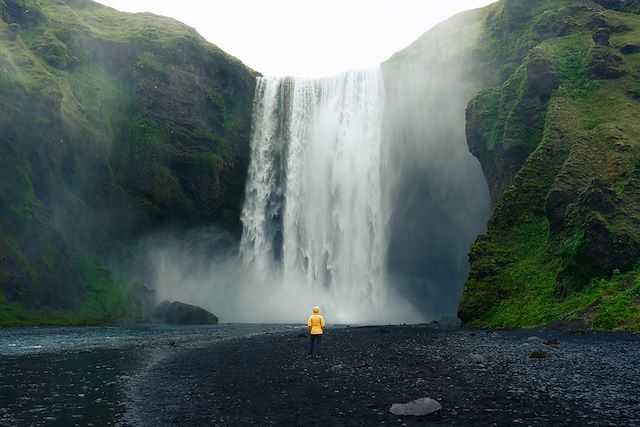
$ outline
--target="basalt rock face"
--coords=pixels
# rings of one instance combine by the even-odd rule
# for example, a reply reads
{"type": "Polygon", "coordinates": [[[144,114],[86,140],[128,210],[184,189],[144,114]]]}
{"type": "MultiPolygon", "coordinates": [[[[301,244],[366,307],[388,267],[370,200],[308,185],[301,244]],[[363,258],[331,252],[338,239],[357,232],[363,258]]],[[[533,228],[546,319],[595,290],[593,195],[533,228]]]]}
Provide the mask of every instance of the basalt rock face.
{"type": "Polygon", "coordinates": [[[86,0],[1,0],[0,5],[0,305],[7,314],[0,323],[61,322],[96,321],[136,310],[136,304],[121,304],[117,301],[132,301],[138,287],[99,265],[131,256],[137,237],[164,227],[183,227],[216,223],[237,233],[247,167],[251,108],[256,73],[206,41],[191,28],[167,18],[146,14],[125,14],[86,0]],[[45,315],[34,319],[48,309],[63,310],[66,314],[45,315]]]}
{"type": "Polygon", "coordinates": [[[495,5],[484,23],[489,45],[497,47],[490,58],[504,80],[500,85],[480,91],[467,107],[467,137],[471,152],[479,158],[489,185],[494,208],[487,232],[479,237],[470,252],[471,267],[458,313],[465,324],[490,327],[534,327],[557,321],[578,321],[596,329],[637,329],[640,325],[640,288],[636,280],[640,256],[640,173],[638,167],[640,156],[640,57],[634,46],[639,44],[640,22],[631,2],[552,1],[503,0],[495,5]]]}
{"type": "Polygon", "coordinates": [[[382,152],[383,184],[383,202],[392,208],[388,224],[389,241],[387,263],[388,279],[391,285],[405,294],[418,310],[436,319],[454,314],[468,269],[467,251],[476,236],[483,231],[490,211],[488,190],[478,161],[470,155],[465,139],[465,109],[468,102],[481,87],[495,83],[493,67],[484,60],[486,55],[479,47],[483,39],[481,24],[488,10],[481,9],[463,13],[437,26],[382,64],[385,88],[382,152]]]}

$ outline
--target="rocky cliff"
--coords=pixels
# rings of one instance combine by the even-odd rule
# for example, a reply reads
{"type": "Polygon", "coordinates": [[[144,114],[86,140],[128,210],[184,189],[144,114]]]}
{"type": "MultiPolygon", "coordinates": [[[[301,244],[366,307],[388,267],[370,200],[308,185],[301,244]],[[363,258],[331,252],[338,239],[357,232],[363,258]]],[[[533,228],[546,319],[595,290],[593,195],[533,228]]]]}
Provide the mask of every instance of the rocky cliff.
{"type": "Polygon", "coordinates": [[[467,137],[470,150],[480,159],[489,186],[494,208],[487,232],[479,237],[470,252],[471,269],[458,313],[465,324],[486,327],[535,327],[553,322],[598,329],[638,329],[640,325],[640,262],[640,18],[638,1],[545,0],[541,1],[503,0],[491,6],[485,19],[483,47],[500,83],[479,92],[467,107],[467,137]]]}
{"type": "Polygon", "coordinates": [[[119,277],[111,266],[136,253],[135,242],[140,235],[162,228],[217,223],[237,233],[247,165],[251,108],[256,73],[205,40],[192,29],[174,20],[148,14],[125,14],[86,0],[0,0],[0,324],[94,322],[135,314],[139,309],[136,297],[142,287],[119,277]]]}

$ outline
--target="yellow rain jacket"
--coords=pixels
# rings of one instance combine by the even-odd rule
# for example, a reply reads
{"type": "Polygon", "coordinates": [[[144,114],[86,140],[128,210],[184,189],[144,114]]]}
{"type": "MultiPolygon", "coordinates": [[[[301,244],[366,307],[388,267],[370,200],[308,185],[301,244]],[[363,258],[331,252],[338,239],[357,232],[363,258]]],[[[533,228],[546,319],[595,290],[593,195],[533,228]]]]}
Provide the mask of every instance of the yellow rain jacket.
{"type": "Polygon", "coordinates": [[[311,335],[322,335],[325,327],[325,322],[323,316],[319,314],[319,307],[315,306],[313,308],[313,314],[309,318],[307,324],[311,335]]]}

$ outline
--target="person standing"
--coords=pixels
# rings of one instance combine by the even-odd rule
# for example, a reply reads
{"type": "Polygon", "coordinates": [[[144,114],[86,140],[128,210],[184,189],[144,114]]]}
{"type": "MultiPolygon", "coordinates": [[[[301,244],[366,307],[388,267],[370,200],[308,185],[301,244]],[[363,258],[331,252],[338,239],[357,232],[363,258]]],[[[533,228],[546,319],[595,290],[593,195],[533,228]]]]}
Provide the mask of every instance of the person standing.
{"type": "Polygon", "coordinates": [[[309,358],[313,355],[315,346],[316,357],[319,357],[319,355],[321,340],[325,327],[325,321],[322,315],[319,314],[319,307],[314,305],[313,310],[313,314],[308,318],[307,324],[310,334],[310,339],[309,358]]]}

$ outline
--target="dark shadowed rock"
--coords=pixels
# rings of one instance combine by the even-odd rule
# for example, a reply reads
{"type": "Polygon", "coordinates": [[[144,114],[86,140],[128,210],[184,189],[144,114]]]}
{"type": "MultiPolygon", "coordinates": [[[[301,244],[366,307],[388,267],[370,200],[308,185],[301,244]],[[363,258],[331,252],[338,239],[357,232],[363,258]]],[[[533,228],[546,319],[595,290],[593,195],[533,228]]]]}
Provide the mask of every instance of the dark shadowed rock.
{"type": "Polygon", "coordinates": [[[592,51],[592,57],[589,66],[590,73],[594,78],[601,79],[616,79],[622,77],[628,73],[624,65],[624,59],[615,53],[613,49],[602,46],[595,46],[592,51]]]}
{"type": "Polygon", "coordinates": [[[529,87],[538,93],[541,100],[545,101],[549,99],[552,92],[558,84],[558,79],[554,73],[550,61],[546,58],[538,51],[534,51],[529,57],[527,64],[527,76],[529,87]]]}
{"type": "Polygon", "coordinates": [[[640,52],[640,44],[624,44],[620,49],[621,53],[626,54],[630,54],[640,52]]]}
{"type": "Polygon", "coordinates": [[[218,317],[206,310],[200,307],[175,301],[171,302],[165,300],[154,310],[152,317],[157,321],[172,324],[185,324],[189,325],[208,324],[217,324],[219,320],[218,317]]]}
{"type": "Polygon", "coordinates": [[[632,13],[636,14],[640,13],[640,1],[636,0],[595,0],[598,4],[607,9],[628,13],[632,13]]]}
{"type": "Polygon", "coordinates": [[[611,34],[611,30],[608,28],[598,28],[592,37],[596,44],[603,46],[608,46],[609,44],[609,38],[611,34]]]}
{"type": "Polygon", "coordinates": [[[553,337],[548,339],[543,342],[544,345],[559,345],[559,341],[557,338],[553,337]]]}
{"type": "Polygon", "coordinates": [[[392,404],[390,412],[395,415],[399,415],[422,416],[427,415],[442,409],[442,407],[440,403],[430,398],[421,398],[404,404],[400,403],[392,404]]]}

